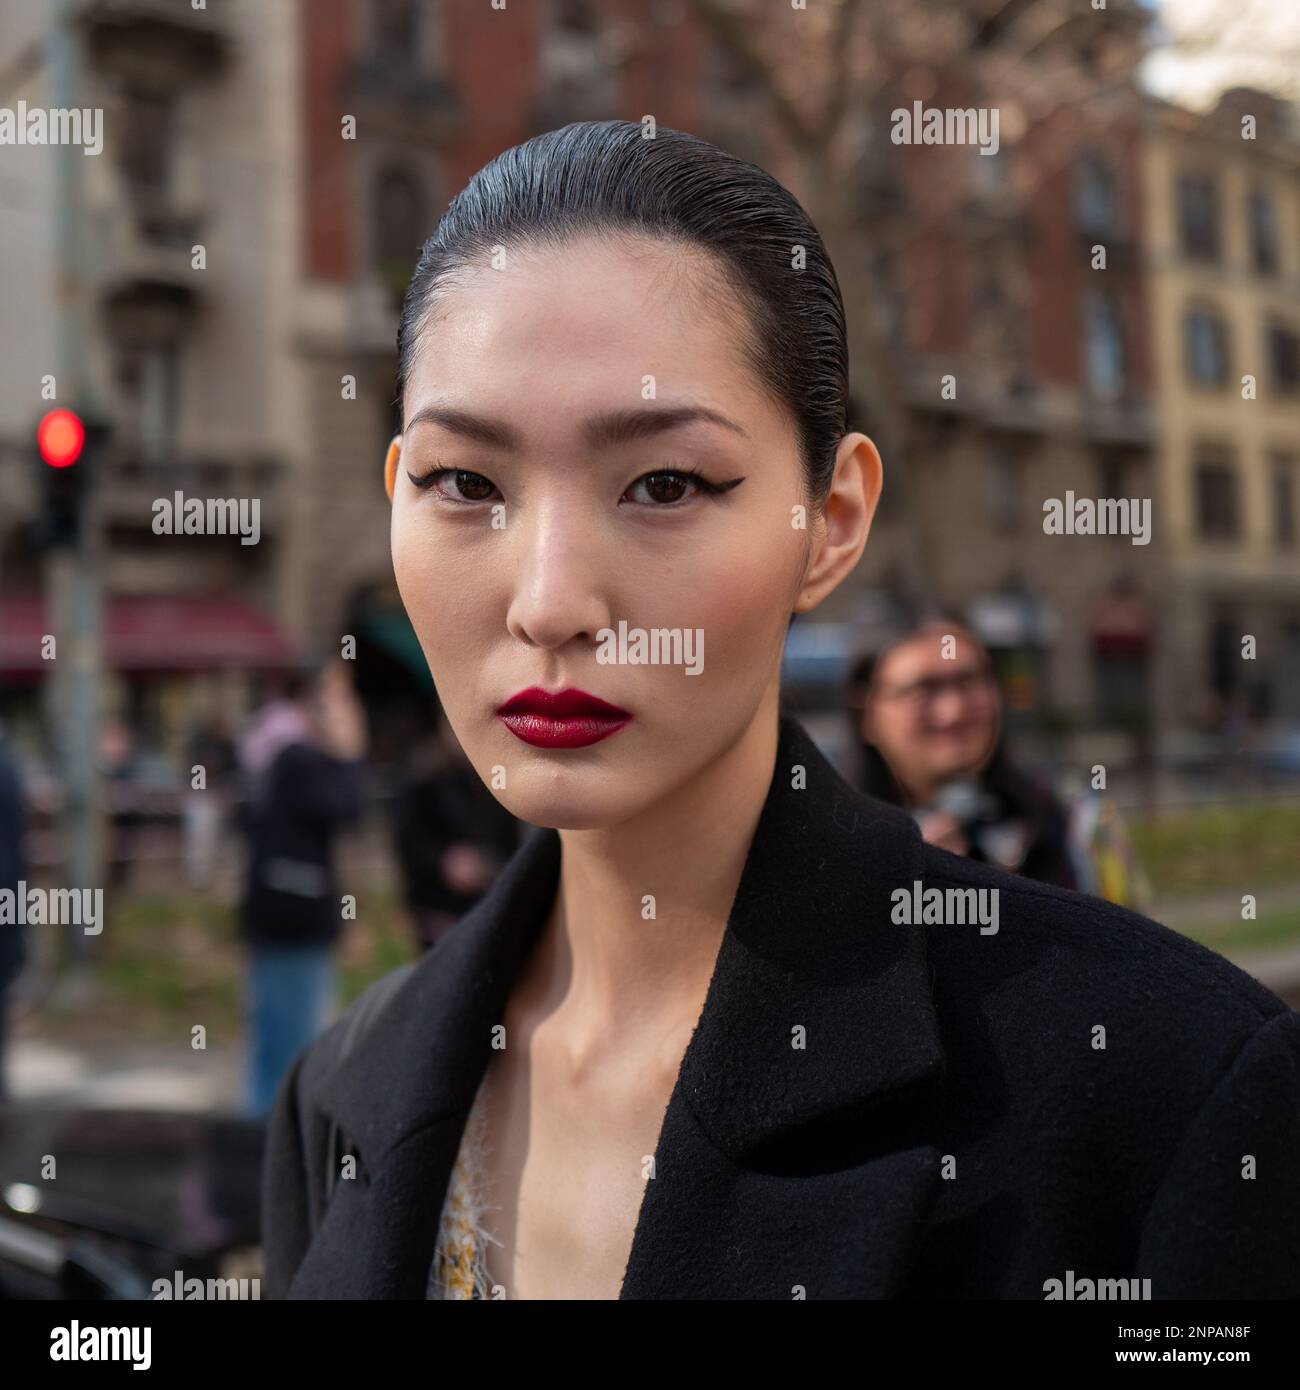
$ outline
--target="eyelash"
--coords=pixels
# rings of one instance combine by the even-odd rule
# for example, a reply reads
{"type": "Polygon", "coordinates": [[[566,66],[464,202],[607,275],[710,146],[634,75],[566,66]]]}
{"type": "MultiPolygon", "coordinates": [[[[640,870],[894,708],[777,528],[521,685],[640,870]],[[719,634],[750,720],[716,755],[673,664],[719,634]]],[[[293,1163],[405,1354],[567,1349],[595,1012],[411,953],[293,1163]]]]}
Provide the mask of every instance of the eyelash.
{"type": "MultiPolygon", "coordinates": [[[[629,489],[653,477],[680,477],[689,479],[700,487],[700,495],[712,497],[728,493],[744,479],[738,478],[722,484],[715,483],[697,469],[687,465],[656,468],[634,480],[629,489]]],[[[407,476],[416,487],[425,491],[431,491],[443,501],[458,506],[473,506],[485,504],[491,499],[459,499],[437,492],[435,485],[440,478],[461,473],[480,478],[490,483],[490,479],[471,470],[441,467],[418,477],[408,471],[407,476]]],[[[639,504],[653,510],[673,510],[692,499],[682,498],[674,502],[639,504]]]]}

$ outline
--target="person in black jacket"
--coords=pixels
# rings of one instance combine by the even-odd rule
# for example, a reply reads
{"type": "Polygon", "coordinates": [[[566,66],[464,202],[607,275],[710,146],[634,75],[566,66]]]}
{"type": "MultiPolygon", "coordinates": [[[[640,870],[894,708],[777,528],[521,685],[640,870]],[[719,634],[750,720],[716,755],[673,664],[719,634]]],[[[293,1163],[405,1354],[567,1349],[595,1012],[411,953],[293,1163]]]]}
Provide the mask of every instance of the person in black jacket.
{"type": "Polygon", "coordinates": [[[574,123],[504,151],[456,196],[421,255],[400,317],[398,395],[403,426],[384,457],[395,578],[453,730],[483,783],[534,831],[466,919],[296,1058],[273,1107],[263,1175],[265,1293],[294,1299],[1050,1297],[1084,1279],[1158,1298],[1300,1295],[1300,1016],[1223,958],[1132,912],[952,853],[924,839],[911,815],[849,786],[781,705],[781,657],[792,614],[813,611],[855,571],[883,486],[880,455],[847,421],[847,341],[842,299],[819,233],[790,192],[756,166],[680,131],[602,120],[574,123]]]}
{"type": "Polygon", "coordinates": [[[1010,757],[1002,727],[1002,699],[987,650],[966,625],[949,614],[935,613],[895,624],[858,659],[850,675],[848,713],[862,757],[858,785],[870,795],[912,811],[926,839],[951,851],[1069,889],[1079,886],[1069,846],[1069,815],[1051,791],[1019,770],[1010,757]]]}
{"type": "Polygon", "coordinates": [[[436,733],[418,754],[395,799],[393,818],[394,837],[406,905],[419,949],[428,951],[480,898],[518,845],[519,825],[484,785],[465,756],[444,718],[440,714],[436,733]]]}
{"type": "Polygon", "coordinates": [[[248,1113],[265,1114],[293,1057],[328,1025],[335,1011],[337,986],[335,952],[345,918],[333,866],[333,845],[339,827],[358,818],[362,810],[362,756],[366,745],[363,716],[342,667],[330,667],[295,701],[271,712],[281,742],[267,746],[245,740],[245,795],[239,817],[248,845],[247,874],[240,909],[241,932],[250,947],[248,1113]],[[250,746],[262,752],[262,761],[247,761],[250,746]]]}
{"type": "MultiPolygon", "coordinates": [[[[0,893],[18,894],[25,877],[24,837],[26,820],[23,790],[16,765],[0,731],[0,893]]],[[[16,920],[0,921],[0,1100],[7,1096],[8,1009],[10,989],[26,962],[27,950],[23,927],[16,920]]]]}

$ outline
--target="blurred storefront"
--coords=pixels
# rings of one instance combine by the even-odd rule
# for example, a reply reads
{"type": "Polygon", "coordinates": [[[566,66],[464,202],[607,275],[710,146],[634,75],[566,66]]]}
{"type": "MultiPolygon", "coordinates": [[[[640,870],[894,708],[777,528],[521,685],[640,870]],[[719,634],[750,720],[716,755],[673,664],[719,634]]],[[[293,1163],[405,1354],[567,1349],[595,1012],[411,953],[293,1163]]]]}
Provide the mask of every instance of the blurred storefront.
{"type": "MultiPolygon", "coordinates": [[[[104,605],[103,632],[105,667],[101,712],[105,719],[118,719],[131,729],[138,748],[181,771],[190,737],[201,722],[217,713],[235,725],[254,704],[265,681],[297,665],[296,647],[267,615],[238,597],[167,596],[110,596],[104,605]]],[[[50,660],[43,656],[52,624],[46,601],[38,594],[0,596],[0,710],[17,744],[38,757],[42,747],[50,660]]]]}

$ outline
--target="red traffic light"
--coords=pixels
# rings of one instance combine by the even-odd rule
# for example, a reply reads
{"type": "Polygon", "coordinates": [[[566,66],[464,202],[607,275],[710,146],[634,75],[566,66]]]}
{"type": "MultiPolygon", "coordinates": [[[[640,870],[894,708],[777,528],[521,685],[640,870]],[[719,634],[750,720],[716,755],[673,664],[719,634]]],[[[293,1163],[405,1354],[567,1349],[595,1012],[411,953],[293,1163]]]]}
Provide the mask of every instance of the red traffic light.
{"type": "Polygon", "coordinates": [[[85,440],[85,427],[79,416],[69,409],[59,408],[46,413],[38,427],[38,444],[41,456],[47,465],[57,468],[65,468],[75,463],[81,455],[85,440]]]}

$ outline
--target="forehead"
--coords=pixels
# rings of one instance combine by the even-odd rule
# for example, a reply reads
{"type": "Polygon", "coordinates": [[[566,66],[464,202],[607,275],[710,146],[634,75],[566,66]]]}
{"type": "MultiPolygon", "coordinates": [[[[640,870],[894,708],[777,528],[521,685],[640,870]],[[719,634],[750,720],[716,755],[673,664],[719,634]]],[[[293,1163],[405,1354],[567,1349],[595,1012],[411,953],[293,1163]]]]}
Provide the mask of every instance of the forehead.
{"type": "Polygon", "coordinates": [[[553,421],[581,402],[605,405],[684,397],[709,403],[754,425],[751,435],[791,442],[794,431],[746,359],[743,344],[752,327],[713,259],[695,248],[646,239],[600,237],[575,239],[558,246],[507,246],[499,269],[485,262],[458,272],[440,287],[418,343],[403,402],[406,418],[434,400],[509,414],[546,407],[553,421]]]}
{"type": "Polygon", "coordinates": [[[885,655],[881,670],[887,671],[891,679],[904,679],[933,672],[940,673],[980,666],[984,659],[982,651],[969,634],[959,628],[938,626],[911,637],[894,647],[885,655]],[[951,647],[945,646],[944,639],[949,634],[955,639],[951,647]],[[945,651],[952,651],[952,656],[945,656],[945,651]]]}

